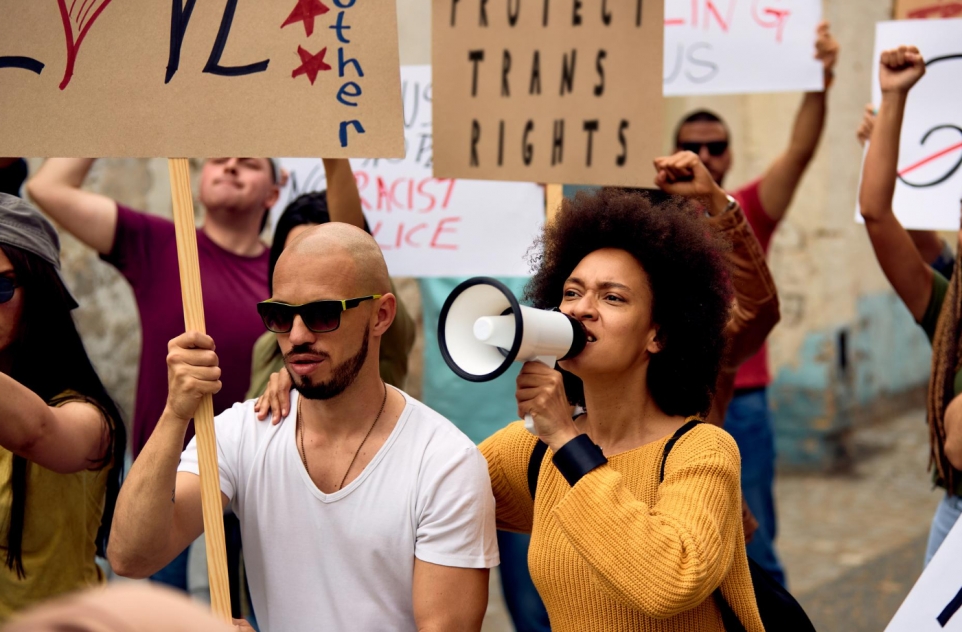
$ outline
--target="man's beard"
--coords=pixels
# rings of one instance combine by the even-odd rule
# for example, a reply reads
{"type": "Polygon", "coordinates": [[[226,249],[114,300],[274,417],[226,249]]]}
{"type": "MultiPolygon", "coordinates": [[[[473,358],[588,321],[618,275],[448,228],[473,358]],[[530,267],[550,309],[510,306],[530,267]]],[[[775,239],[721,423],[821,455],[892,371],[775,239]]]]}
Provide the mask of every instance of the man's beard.
{"type": "MultiPolygon", "coordinates": [[[[353,357],[332,368],[332,375],[329,380],[319,383],[313,383],[310,376],[296,376],[287,369],[290,375],[294,386],[303,397],[313,400],[327,400],[338,396],[353,384],[365,363],[368,351],[369,342],[369,325],[366,325],[360,349],[353,357]]],[[[307,345],[293,348],[287,355],[297,353],[314,353],[307,345]]]]}

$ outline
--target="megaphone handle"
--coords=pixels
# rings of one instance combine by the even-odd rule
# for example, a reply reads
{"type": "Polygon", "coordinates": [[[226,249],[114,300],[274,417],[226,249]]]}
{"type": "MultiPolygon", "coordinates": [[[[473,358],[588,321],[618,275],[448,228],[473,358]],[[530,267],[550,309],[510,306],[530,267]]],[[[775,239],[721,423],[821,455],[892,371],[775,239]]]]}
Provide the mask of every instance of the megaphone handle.
{"type": "Polygon", "coordinates": [[[534,424],[533,417],[530,413],[525,415],[524,422],[525,420],[525,426],[526,430],[532,434],[536,434],[534,424]]]}
{"type": "MultiPolygon", "coordinates": [[[[551,368],[554,368],[557,361],[557,358],[553,356],[540,356],[535,359],[551,368]]],[[[533,417],[530,413],[525,415],[524,422],[525,420],[525,428],[532,434],[536,435],[533,417]]]]}

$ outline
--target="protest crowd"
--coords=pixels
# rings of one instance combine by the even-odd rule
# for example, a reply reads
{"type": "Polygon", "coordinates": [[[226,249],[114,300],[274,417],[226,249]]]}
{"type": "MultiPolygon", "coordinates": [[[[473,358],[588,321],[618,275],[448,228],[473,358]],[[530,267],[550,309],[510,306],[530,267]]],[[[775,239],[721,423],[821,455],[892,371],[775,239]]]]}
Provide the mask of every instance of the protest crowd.
{"type": "Polygon", "coordinates": [[[397,0],[397,9],[433,18],[433,86],[416,83],[431,72],[399,66],[395,2],[292,0],[270,32],[297,50],[300,66],[280,73],[278,59],[240,66],[273,50],[265,44],[237,50],[224,43],[253,32],[263,20],[232,1],[223,15],[177,0],[161,31],[143,40],[163,53],[167,84],[220,81],[200,98],[170,106],[173,119],[196,110],[194,124],[133,132],[138,106],[117,104],[107,119],[76,130],[59,150],[53,100],[76,97],[78,109],[136,84],[86,85],[84,63],[107,53],[97,34],[125,36],[110,0],[75,6],[11,8],[10,20],[63,19],[69,70],[52,84],[58,47],[0,35],[0,127],[0,176],[0,630],[482,631],[491,601],[501,599],[517,632],[814,630],[781,554],[776,484],[790,402],[774,405],[769,336],[791,309],[769,254],[801,198],[843,196],[898,308],[919,329],[891,327],[892,337],[923,335],[931,349],[930,367],[896,358],[925,390],[925,421],[913,430],[928,444],[930,483],[940,491],[925,547],[890,630],[926,630],[962,622],[962,539],[962,438],[962,281],[954,272],[962,249],[961,119],[937,118],[957,108],[962,51],[931,53],[937,39],[912,35],[931,24],[962,42],[962,3],[898,1],[885,18],[940,18],[879,24],[875,53],[857,62],[871,70],[874,89],[852,89],[845,43],[869,25],[829,22],[836,0],[768,4],[762,35],[737,30],[736,2],[397,0]],[[283,157],[192,157],[190,182],[174,180],[164,206],[198,209],[178,218],[143,196],[109,195],[112,170],[152,147],[193,148],[200,137],[230,140],[214,147],[283,157]],[[765,92],[766,84],[794,105],[782,137],[764,139],[766,164],[741,183],[732,177],[743,122],[726,120],[724,94],[765,92]],[[853,121],[847,141],[865,153],[855,190],[814,191],[810,172],[827,147],[825,129],[833,116],[853,121]],[[135,314],[112,307],[113,294],[85,306],[111,267],[133,295],[135,314]],[[776,32],[795,47],[781,69],[747,41],[776,32]],[[947,596],[928,618],[912,609],[915,582],[944,586],[947,596]],[[756,63],[753,87],[698,88],[729,80],[724,66],[756,63]],[[723,32],[716,42],[673,44],[685,21],[723,32]],[[665,54],[665,66],[620,57],[627,41],[665,54]],[[841,89],[865,94],[865,108],[838,113],[831,95],[841,89]],[[194,32],[218,27],[214,50],[195,51],[194,32]],[[727,43],[748,42],[727,59],[698,57],[727,43]],[[421,171],[388,181],[404,152],[421,171]],[[298,83],[275,99],[260,77],[298,83]],[[549,43],[559,20],[577,45],[549,43]],[[497,246],[498,233],[521,233],[512,249],[497,246]],[[329,135],[317,152],[305,153],[314,133],[329,135]],[[127,323],[123,341],[106,331],[117,319],[127,323]],[[904,153],[923,131],[924,156],[904,153]],[[669,95],[699,97],[691,101],[661,109],[669,95]],[[298,110],[321,120],[308,125],[289,116],[298,110]],[[485,234],[470,245],[456,241],[473,230],[485,234]],[[493,230],[471,222],[490,212],[493,230]],[[16,99],[46,104],[10,109],[16,99]]]}

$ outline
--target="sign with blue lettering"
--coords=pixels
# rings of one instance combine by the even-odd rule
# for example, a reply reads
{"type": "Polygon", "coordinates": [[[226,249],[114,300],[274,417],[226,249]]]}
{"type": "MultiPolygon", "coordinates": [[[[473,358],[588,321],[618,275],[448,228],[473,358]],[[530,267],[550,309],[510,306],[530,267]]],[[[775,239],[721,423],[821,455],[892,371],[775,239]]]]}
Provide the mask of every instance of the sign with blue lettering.
{"type": "Polygon", "coordinates": [[[0,155],[153,156],[258,156],[401,157],[404,151],[395,2],[365,0],[247,0],[118,2],[109,0],[0,0],[0,108],[4,123],[0,128],[0,155]]]}

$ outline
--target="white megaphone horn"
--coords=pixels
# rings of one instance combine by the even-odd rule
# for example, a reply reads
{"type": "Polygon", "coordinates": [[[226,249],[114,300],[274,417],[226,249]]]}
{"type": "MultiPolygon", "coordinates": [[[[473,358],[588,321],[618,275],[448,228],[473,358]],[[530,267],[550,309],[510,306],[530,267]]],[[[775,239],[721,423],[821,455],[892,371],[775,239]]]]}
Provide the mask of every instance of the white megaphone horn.
{"type": "MultiPolygon", "coordinates": [[[[504,373],[513,361],[525,362],[537,360],[553,368],[557,360],[573,357],[583,350],[587,342],[584,327],[577,321],[558,311],[546,311],[520,305],[513,293],[502,283],[493,278],[476,277],[459,284],[445,302],[440,313],[438,332],[440,351],[447,365],[461,378],[475,382],[490,381],[504,373]]],[[[530,432],[535,431],[531,414],[525,416],[525,425],[530,432]]]]}

